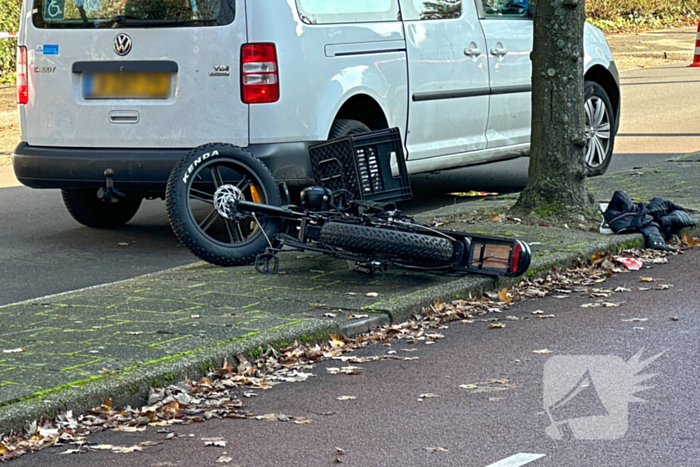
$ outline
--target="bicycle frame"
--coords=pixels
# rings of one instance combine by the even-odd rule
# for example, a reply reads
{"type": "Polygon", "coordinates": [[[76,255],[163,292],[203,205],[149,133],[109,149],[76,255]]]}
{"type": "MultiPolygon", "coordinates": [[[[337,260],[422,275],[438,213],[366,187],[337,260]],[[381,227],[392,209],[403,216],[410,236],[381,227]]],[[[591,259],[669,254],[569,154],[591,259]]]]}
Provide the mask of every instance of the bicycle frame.
{"type": "Polygon", "coordinates": [[[255,259],[256,269],[262,273],[277,273],[279,264],[276,254],[285,249],[299,251],[313,251],[354,262],[353,269],[359,272],[370,274],[376,271],[384,271],[390,266],[434,272],[447,272],[510,277],[520,276],[526,272],[532,259],[529,246],[523,241],[498,237],[435,229],[418,223],[398,211],[393,204],[386,205],[368,202],[353,202],[345,209],[332,208],[326,211],[301,211],[291,206],[280,207],[233,199],[228,207],[235,212],[252,214],[260,226],[258,215],[288,222],[288,228],[277,234],[274,239],[268,239],[269,247],[255,259]],[[414,233],[448,239],[455,250],[450,261],[412,261],[408,259],[399,259],[325,246],[321,241],[321,227],[329,221],[414,233]],[[296,237],[289,233],[297,229],[296,237]]]}

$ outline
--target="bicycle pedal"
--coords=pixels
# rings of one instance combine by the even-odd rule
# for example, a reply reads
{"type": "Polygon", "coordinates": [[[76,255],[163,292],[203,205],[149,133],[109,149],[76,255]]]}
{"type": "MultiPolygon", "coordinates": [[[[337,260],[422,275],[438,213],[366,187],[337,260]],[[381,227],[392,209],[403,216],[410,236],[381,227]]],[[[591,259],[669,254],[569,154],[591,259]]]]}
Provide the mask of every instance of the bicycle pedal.
{"type": "Polygon", "coordinates": [[[279,259],[273,254],[268,253],[264,253],[256,256],[255,263],[255,268],[259,273],[264,274],[277,274],[279,270],[279,259]]]}
{"type": "Polygon", "coordinates": [[[348,261],[348,264],[353,271],[368,275],[373,275],[377,271],[386,272],[388,266],[384,263],[376,261],[366,262],[355,262],[353,265],[351,261],[348,261]]]}

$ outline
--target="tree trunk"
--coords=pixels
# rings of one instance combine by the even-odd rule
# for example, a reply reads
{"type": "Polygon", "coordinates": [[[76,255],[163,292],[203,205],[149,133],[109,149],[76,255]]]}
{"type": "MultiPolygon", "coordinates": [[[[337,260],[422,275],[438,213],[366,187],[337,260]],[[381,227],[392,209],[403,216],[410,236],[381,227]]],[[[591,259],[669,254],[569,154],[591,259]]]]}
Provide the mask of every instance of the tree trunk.
{"type": "Polygon", "coordinates": [[[585,0],[539,0],[535,5],[532,62],[532,118],[531,151],[527,186],[511,210],[515,215],[526,216],[533,213],[542,217],[555,216],[564,220],[582,216],[587,217],[592,213],[593,201],[586,188],[584,87],[583,72],[583,39],[585,16],[585,0]]]}

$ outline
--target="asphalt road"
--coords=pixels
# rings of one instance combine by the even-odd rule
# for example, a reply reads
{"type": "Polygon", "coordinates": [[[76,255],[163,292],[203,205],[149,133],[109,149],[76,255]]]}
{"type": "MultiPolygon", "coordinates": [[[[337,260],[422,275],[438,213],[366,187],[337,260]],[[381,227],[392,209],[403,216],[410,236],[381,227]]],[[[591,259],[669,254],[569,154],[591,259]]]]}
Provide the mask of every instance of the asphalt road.
{"type": "MultiPolygon", "coordinates": [[[[131,454],[115,454],[99,450],[80,455],[60,455],[69,445],[25,456],[11,463],[14,467],[42,465],[61,466],[214,466],[218,456],[228,455],[237,466],[331,466],[337,457],[348,466],[489,466],[510,456],[529,454],[542,456],[526,465],[562,467],[575,466],[617,467],[622,466],[700,466],[700,400],[697,395],[700,322],[697,272],[700,267],[700,248],[641,271],[616,274],[596,287],[632,289],[600,300],[578,290],[565,299],[552,297],[521,302],[503,313],[521,318],[500,329],[488,329],[488,323],[452,323],[440,332],[446,337],[431,345],[394,342],[391,347],[372,345],[357,355],[382,355],[392,350],[419,360],[363,363],[361,375],[329,375],[325,368],[339,363],[326,361],[309,370],[317,376],[302,383],[285,383],[244,401],[245,410],[255,414],[283,414],[313,419],[311,424],[227,419],[171,428],[175,437],[168,441],[156,426],[143,433],[105,432],[88,438],[90,443],[129,447],[148,440],[162,443],[131,454]],[[562,423],[562,439],[551,439],[547,432],[551,420],[544,409],[576,387],[583,389],[551,413],[554,420],[562,423]],[[637,384],[649,388],[635,394],[646,402],[626,402],[633,391],[635,375],[656,375],[637,384]],[[206,447],[202,438],[222,437],[228,443],[226,447],[206,447]],[[621,304],[615,308],[583,308],[597,300],[621,304]],[[633,356],[640,351],[642,361],[661,354],[657,359],[635,368],[633,356]],[[543,320],[530,312],[537,310],[556,316],[543,320]],[[459,387],[478,383],[485,391],[459,387]],[[338,401],[340,395],[355,396],[354,400],[338,401]],[[421,393],[440,396],[418,400],[421,393]],[[425,449],[439,447],[447,450],[430,453],[425,449]],[[656,282],[641,282],[641,277],[652,277],[656,282]],[[549,355],[533,352],[549,348],[549,355]],[[482,384],[491,380],[508,380],[498,383],[482,384]],[[338,457],[336,447],[346,452],[338,457]]],[[[496,464],[514,467],[525,463],[496,464]]]]}
{"type": "MultiPolygon", "coordinates": [[[[3,208],[0,226],[0,305],[125,279],[193,262],[195,258],[179,246],[170,230],[163,201],[146,201],[134,220],[124,229],[110,231],[89,229],[74,222],[64,209],[58,190],[33,190],[22,187],[0,188],[0,204],[3,208]]],[[[679,66],[636,70],[622,73],[622,121],[610,172],[629,169],[700,149],[700,125],[696,114],[700,104],[700,71],[679,66]]],[[[402,206],[407,213],[417,213],[463,201],[448,193],[474,190],[503,193],[519,191],[526,185],[529,158],[523,158],[500,163],[410,177],[415,198],[402,206]]]]}

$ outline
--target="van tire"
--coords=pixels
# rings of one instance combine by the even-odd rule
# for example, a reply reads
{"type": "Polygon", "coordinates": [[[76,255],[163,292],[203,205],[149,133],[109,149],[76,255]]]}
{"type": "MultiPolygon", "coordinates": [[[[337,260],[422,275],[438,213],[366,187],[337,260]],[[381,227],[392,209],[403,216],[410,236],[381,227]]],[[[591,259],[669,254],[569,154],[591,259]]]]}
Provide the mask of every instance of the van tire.
{"type": "Polygon", "coordinates": [[[76,221],[83,225],[94,228],[116,228],[121,227],[132,219],[140,207],[143,197],[133,192],[126,192],[126,197],[115,203],[104,203],[97,196],[97,189],[61,189],[62,197],[67,210],[76,221]]]}
{"type": "Polygon", "coordinates": [[[367,125],[359,121],[350,119],[336,119],[333,124],[330,131],[329,138],[331,140],[346,137],[346,136],[367,133],[372,131],[367,125]]]}

